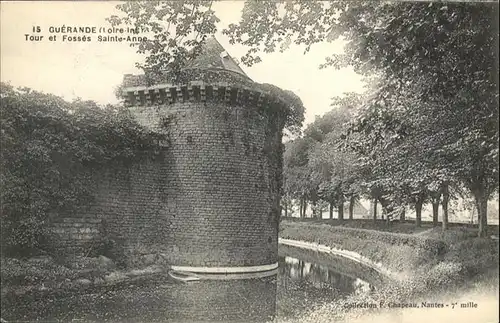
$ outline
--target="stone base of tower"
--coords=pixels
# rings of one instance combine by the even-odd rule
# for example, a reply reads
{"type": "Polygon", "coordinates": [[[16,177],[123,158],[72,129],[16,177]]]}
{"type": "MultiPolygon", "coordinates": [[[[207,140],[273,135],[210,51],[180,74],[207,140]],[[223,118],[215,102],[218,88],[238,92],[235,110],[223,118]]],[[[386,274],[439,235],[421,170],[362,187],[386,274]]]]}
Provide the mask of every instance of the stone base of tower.
{"type": "Polygon", "coordinates": [[[278,262],[271,264],[267,265],[251,266],[244,266],[222,267],[211,267],[189,266],[184,266],[174,265],[170,266],[171,269],[177,271],[181,272],[185,272],[199,274],[252,274],[264,272],[268,272],[274,270],[278,268],[278,262]]]}

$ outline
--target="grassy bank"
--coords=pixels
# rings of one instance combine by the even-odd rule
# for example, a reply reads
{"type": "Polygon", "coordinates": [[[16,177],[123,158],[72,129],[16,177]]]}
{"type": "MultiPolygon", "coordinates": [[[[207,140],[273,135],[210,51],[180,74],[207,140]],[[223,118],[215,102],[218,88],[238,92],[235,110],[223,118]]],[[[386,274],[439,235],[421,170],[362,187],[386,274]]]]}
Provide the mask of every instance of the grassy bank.
{"type": "MultiPolygon", "coordinates": [[[[341,221],[337,219],[323,219],[286,217],[282,220],[287,223],[304,223],[327,224],[333,226],[362,229],[368,229],[387,232],[398,233],[406,233],[410,234],[421,233],[429,230],[435,228],[432,222],[428,221],[422,221],[420,226],[415,226],[415,220],[410,220],[412,219],[402,221],[398,220],[393,221],[388,225],[387,221],[382,219],[378,219],[375,221],[372,219],[363,219],[345,220],[341,221]]],[[[461,223],[450,222],[447,226],[453,230],[458,230],[456,229],[473,231],[477,230],[477,224],[461,223]]],[[[498,235],[499,229],[499,224],[488,224],[488,233],[498,235]]],[[[442,226],[442,222],[438,222],[438,227],[442,226]]]]}
{"type": "Polygon", "coordinates": [[[435,264],[442,260],[446,251],[446,244],[441,240],[407,234],[386,232],[373,230],[351,228],[314,223],[292,222],[282,221],[281,226],[280,238],[310,242],[334,248],[355,252],[369,259],[373,262],[378,263],[389,270],[400,274],[404,277],[413,275],[414,268],[435,264]]]}
{"type": "MultiPolygon", "coordinates": [[[[319,304],[299,318],[289,320],[289,322],[327,322],[360,316],[374,312],[373,308],[349,308],[350,304],[358,303],[379,304],[382,300],[386,303],[407,303],[416,300],[429,299],[429,295],[443,295],[443,293],[460,293],[478,287],[492,286],[498,290],[498,242],[488,238],[477,238],[475,232],[466,227],[454,227],[443,233],[440,228],[427,228],[411,234],[391,232],[387,225],[385,231],[344,227],[323,222],[285,221],[281,223],[280,237],[320,244],[333,248],[352,251],[375,262],[380,264],[391,271],[401,273],[404,278],[367,295],[353,295],[344,300],[319,304]]],[[[404,226],[394,226],[395,230],[401,232],[404,226]]]]}

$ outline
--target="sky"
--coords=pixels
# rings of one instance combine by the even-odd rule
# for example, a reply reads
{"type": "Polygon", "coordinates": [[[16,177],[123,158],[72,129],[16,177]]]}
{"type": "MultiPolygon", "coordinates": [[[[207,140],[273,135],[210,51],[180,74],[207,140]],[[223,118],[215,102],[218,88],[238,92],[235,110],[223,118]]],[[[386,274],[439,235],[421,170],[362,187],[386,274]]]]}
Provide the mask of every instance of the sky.
{"type": "MultiPolygon", "coordinates": [[[[68,100],[79,98],[95,101],[102,104],[117,103],[113,89],[120,84],[125,73],[140,74],[140,70],[135,67],[135,63],[143,60],[144,56],[136,53],[136,49],[121,43],[98,42],[95,34],[91,42],[63,42],[60,38],[55,41],[49,41],[49,27],[82,26],[110,27],[105,19],[113,14],[120,14],[115,7],[118,2],[85,1],[69,2],[59,2],[2,1],[0,5],[1,15],[0,42],[1,57],[0,80],[15,86],[25,86],[36,90],[61,96],[68,100]],[[39,41],[27,41],[25,34],[34,35],[32,31],[33,26],[40,26],[43,39],[39,41]]],[[[331,98],[350,91],[363,92],[363,79],[350,68],[339,70],[329,68],[320,70],[319,66],[328,55],[343,52],[343,42],[337,42],[314,45],[310,52],[304,55],[303,48],[293,45],[283,53],[259,54],[263,61],[251,67],[241,66],[246,73],[255,81],[261,83],[270,83],[295,93],[301,98],[306,109],[305,124],[312,122],[316,115],[321,115],[330,110],[331,98]]],[[[219,32],[215,35],[217,39],[231,56],[239,58],[246,53],[247,48],[241,45],[230,45],[228,39],[220,31],[229,24],[238,22],[244,1],[220,1],[212,7],[221,21],[218,26],[219,32]]]]}

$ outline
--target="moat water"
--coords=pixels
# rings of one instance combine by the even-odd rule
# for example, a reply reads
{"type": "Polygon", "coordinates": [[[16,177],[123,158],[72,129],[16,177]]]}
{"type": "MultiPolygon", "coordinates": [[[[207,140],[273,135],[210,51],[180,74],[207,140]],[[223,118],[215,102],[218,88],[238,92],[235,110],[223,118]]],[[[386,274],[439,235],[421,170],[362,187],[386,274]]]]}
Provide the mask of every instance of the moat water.
{"type": "Polygon", "coordinates": [[[61,292],[20,298],[16,300],[2,301],[3,318],[9,321],[91,322],[262,322],[297,317],[312,307],[325,302],[333,302],[348,295],[371,292],[384,282],[384,278],[374,270],[348,260],[287,246],[280,246],[279,255],[279,269],[277,274],[263,278],[226,281],[206,281],[178,282],[164,275],[146,280],[109,287],[91,287],[78,293],[61,292]]]}

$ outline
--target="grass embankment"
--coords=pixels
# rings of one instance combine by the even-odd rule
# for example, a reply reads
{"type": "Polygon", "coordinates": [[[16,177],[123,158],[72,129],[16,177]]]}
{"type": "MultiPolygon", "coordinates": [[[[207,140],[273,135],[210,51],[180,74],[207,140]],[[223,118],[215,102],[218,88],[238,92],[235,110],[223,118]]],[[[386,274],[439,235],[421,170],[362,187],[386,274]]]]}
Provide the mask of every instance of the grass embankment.
{"type": "MultiPolygon", "coordinates": [[[[350,228],[367,229],[386,232],[411,234],[420,233],[436,228],[431,221],[422,221],[420,226],[415,226],[415,220],[409,219],[403,221],[397,220],[393,221],[388,225],[387,221],[383,219],[378,219],[376,220],[363,218],[363,219],[356,218],[353,220],[346,220],[341,221],[337,219],[323,219],[286,217],[282,219],[284,223],[306,223],[327,224],[333,226],[338,226],[350,228]]],[[[477,230],[477,224],[449,222],[448,225],[452,232],[459,229],[468,230],[477,230]]],[[[488,224],[488,231],[492,234],[498,234],[499,228],[499,224],[488,224]]],[[[442,223],[438,221],[438,227],[442,227],[442,223]]]]}
{"type": "Polygon", "coordinates": [[[281,226],[280,238],[310,242],[338,249],[352,251],[382,266],[392,272],[399,273],[402,277],[412,276],[415,268],[435,264],[442,260],[446,251],[446,245],[443,241],[414,235],[353,228],[317,223],[293,222],[282,221],[281,226]]]}
{"type": "MultiPolygon", "coordinates": [[[[438,295],[443,292],[450,293],[477,287],[477,285],[498,287],[498,242],[488,238],[478,238],[476,232],[466,227],[455,227],[443,233],[440,228],[415,229],[414,234],[390,232],[391,226],[385,226],[385,231],[354,228],[316,221],[284,221],[281,224],[280,238],[311,242],[337,249],[352,251],[381,265],[390,271],[400,274],[400,279],[367,295],[353,295],[342,301],[336,301],[330,304],[325,303],[313,308],[296,322],[341,320],[353,314],[360,315],[375,310],[371,308],[356,308],[347,310],[352,303],[378,304],[381,300],[386,303],[407,303],[423,298],[429,301],[429,295],[438,295]]],[[[409,228],[405,223],[393,223],[392,230],[398,232],[408,232],[409,228]]],[[[365,228],[370,226],[365,223],[365,228]]]]}

